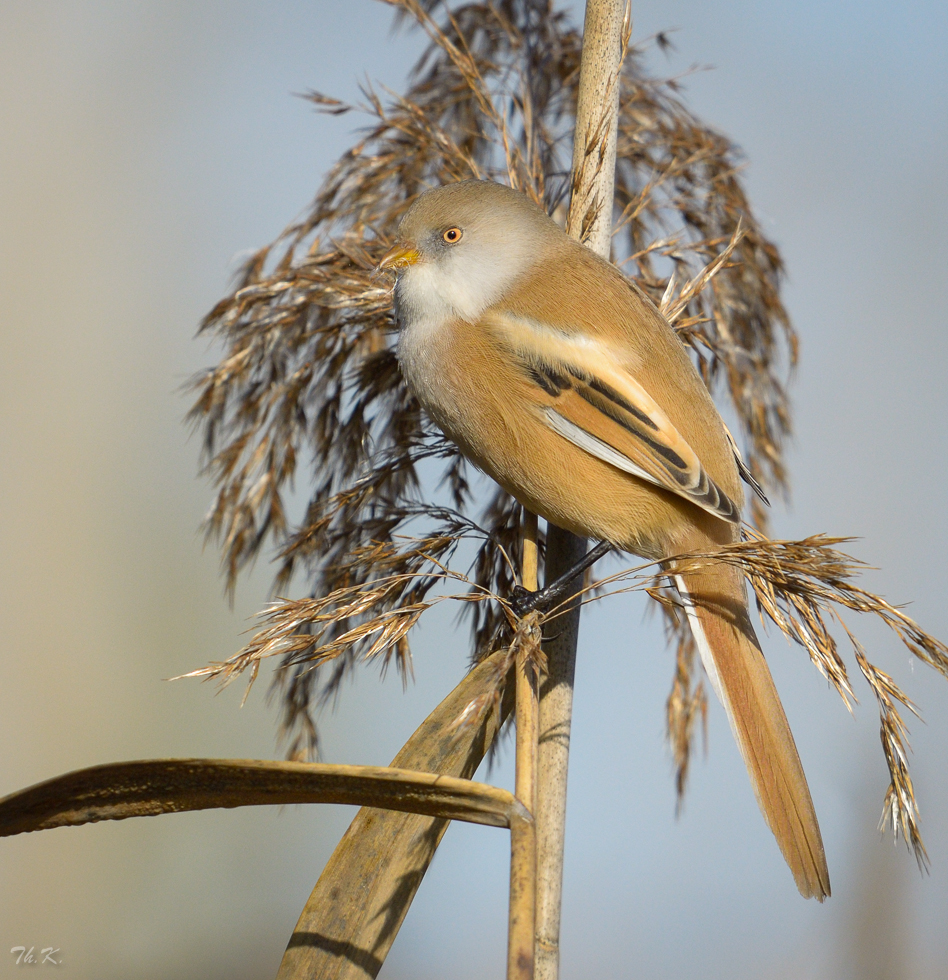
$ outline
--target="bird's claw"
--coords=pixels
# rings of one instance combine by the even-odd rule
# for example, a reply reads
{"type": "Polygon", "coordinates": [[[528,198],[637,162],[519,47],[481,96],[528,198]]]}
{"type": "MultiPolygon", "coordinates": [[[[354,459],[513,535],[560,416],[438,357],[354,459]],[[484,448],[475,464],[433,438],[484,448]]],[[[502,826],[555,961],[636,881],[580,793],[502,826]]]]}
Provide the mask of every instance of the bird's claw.
{"type": "Polygon", "coordinates": [[[510,605],[514,614],[518,619],[522,618],[531,611],[536,608],[541,593],[529,590],[518,584],[513,587],[510,594],[510,605]]]}

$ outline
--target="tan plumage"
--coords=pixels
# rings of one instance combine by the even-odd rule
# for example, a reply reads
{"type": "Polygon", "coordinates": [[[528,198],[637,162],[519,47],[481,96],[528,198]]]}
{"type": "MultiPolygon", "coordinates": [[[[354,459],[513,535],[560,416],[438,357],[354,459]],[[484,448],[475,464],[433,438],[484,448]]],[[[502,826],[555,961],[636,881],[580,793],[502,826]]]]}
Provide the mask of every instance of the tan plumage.
{"type": "MultiPolygon", "coordinates": [[[[706,388],[677,337],[645,295],[611,265],[571,239],[529,199],[501,185],[471,180],[426,193],[408,211],[399,227],[399,241],[381,264],[398,270],[396,305],[400,331],[398,355],[405,378],[428,413],[462,452],[529,509],[574,533],[607,541],[649,559],[661,560],[690,551],[707,551],[737,540],[743,495],[735,449],[706,388]]],[[[803,895],[821,899],[831,891],[818,823],[792,735],[748,616],[743,579],[724,563],[680,576],[670,562],[668,568],[683,596],[703,661],[726,711],[762,809],[803,895]]]]}

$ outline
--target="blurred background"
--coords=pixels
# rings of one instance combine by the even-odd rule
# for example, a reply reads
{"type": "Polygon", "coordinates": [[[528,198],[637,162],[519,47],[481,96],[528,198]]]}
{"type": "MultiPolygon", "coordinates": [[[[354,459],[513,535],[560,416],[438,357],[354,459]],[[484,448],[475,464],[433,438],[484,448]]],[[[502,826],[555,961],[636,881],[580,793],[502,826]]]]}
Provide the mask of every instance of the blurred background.
{"type": "MultiPolygon", "coordinates": [[[[196,531],[212,495],[197,474],[199,447],[180,422],[188,406],[180,385],[217,355],[193,335],[200,318],[226,290],[243,252],[270,241],[302,209],[360,121],[318,116],[295,94],[313,88],[354,100],[364,76],[399,89],[423,42],[416,33],[390,34],[391,11],[368,0],[285,0],[281,3],[5,0],[0,7],[0,646],[5,674],[0,694],[0,795],[68,770],[112,760],[166,756],[279,757],[265,677],[240,709],[240,684],[218,696],[210,685],[165,679],[235,652],[266,597],[271,571],[263,565],[241,584],[232,609],[223,598],[215,554],[196,531]]],[[[948,123],[948,8],[941,1],[802,3],[634,0],[635,38],[673,27],[676,52],[652,60],[660,75],[713,64],[685,79],[687,104],[745,148],[750,197],[788,263],[787,301],[803,344],[793,391],[797,437],[791,455],[792,503],[775,507],[774,533],[789,538],[822,531],[859,536],[851,551],[878,567],[866,580],[932,632],[948,639],[946,247],[948,123]]],[[[849,618],[873,659],[903,683],[925,716],[912,724],[912,765],[932,874],[875,830],[887,781],[873,697],[863,683],[853,718],[800,651],[773,634],[765,644],[801,752],[823,828],[835,894],[823,907],[801,899],[757,808],[721,708],[710,705],[708,757],[697,756],[683,814],[675,820],[672,766],[662,735],[673,662],[641,595],[613,599],[586,612],[577,678],[562,945],[563,977],[948,978],[948,687],[875,625],[849,618]]],[[[354,810],[313,808],[212,811],[7,838],[0,846],[0,977],[19,975],[11,947],[56,947],[62,973],[79,978],[273,977],[301,906],[354,810]]],[[[387,979],[502,976],[506,911],[506,834],[457,824],[450,829],[381,975],[387,979]]],[[[422,627],[414,641],[416,682],[407,688],[366,668],[322,722],[325,762],[386,764],[428,711],[461,678],[467,659],[466,634],[445,610],[422,627]]],[[[489,778],[512,783],[511,744],[489,778]]]]}

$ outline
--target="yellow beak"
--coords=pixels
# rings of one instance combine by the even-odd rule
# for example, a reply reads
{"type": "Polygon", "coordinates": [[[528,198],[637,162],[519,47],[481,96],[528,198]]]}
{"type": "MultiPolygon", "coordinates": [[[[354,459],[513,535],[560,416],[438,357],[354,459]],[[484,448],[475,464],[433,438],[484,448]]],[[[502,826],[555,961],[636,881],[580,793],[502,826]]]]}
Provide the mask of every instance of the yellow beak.
{"type": "Polygon", "coordinates": [[[399,269],[410,266],[418,262],[421,256],[416,247],[404,242],[398,242],[388,250],[382,258],[378,266],[378,270],[399,269]]]}

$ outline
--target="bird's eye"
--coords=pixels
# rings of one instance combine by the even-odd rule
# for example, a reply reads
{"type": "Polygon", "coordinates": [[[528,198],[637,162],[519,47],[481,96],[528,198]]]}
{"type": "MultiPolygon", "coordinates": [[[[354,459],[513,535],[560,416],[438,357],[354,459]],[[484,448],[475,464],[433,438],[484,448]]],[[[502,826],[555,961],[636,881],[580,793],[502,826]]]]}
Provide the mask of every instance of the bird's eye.
{"type": "Polygon", "coordinates": [[[461,240],[463,233],[461,229],[457,227],[452,227],[445,230],[442,235],[443,241],[448,244],[454,244],[461,240]]]}

